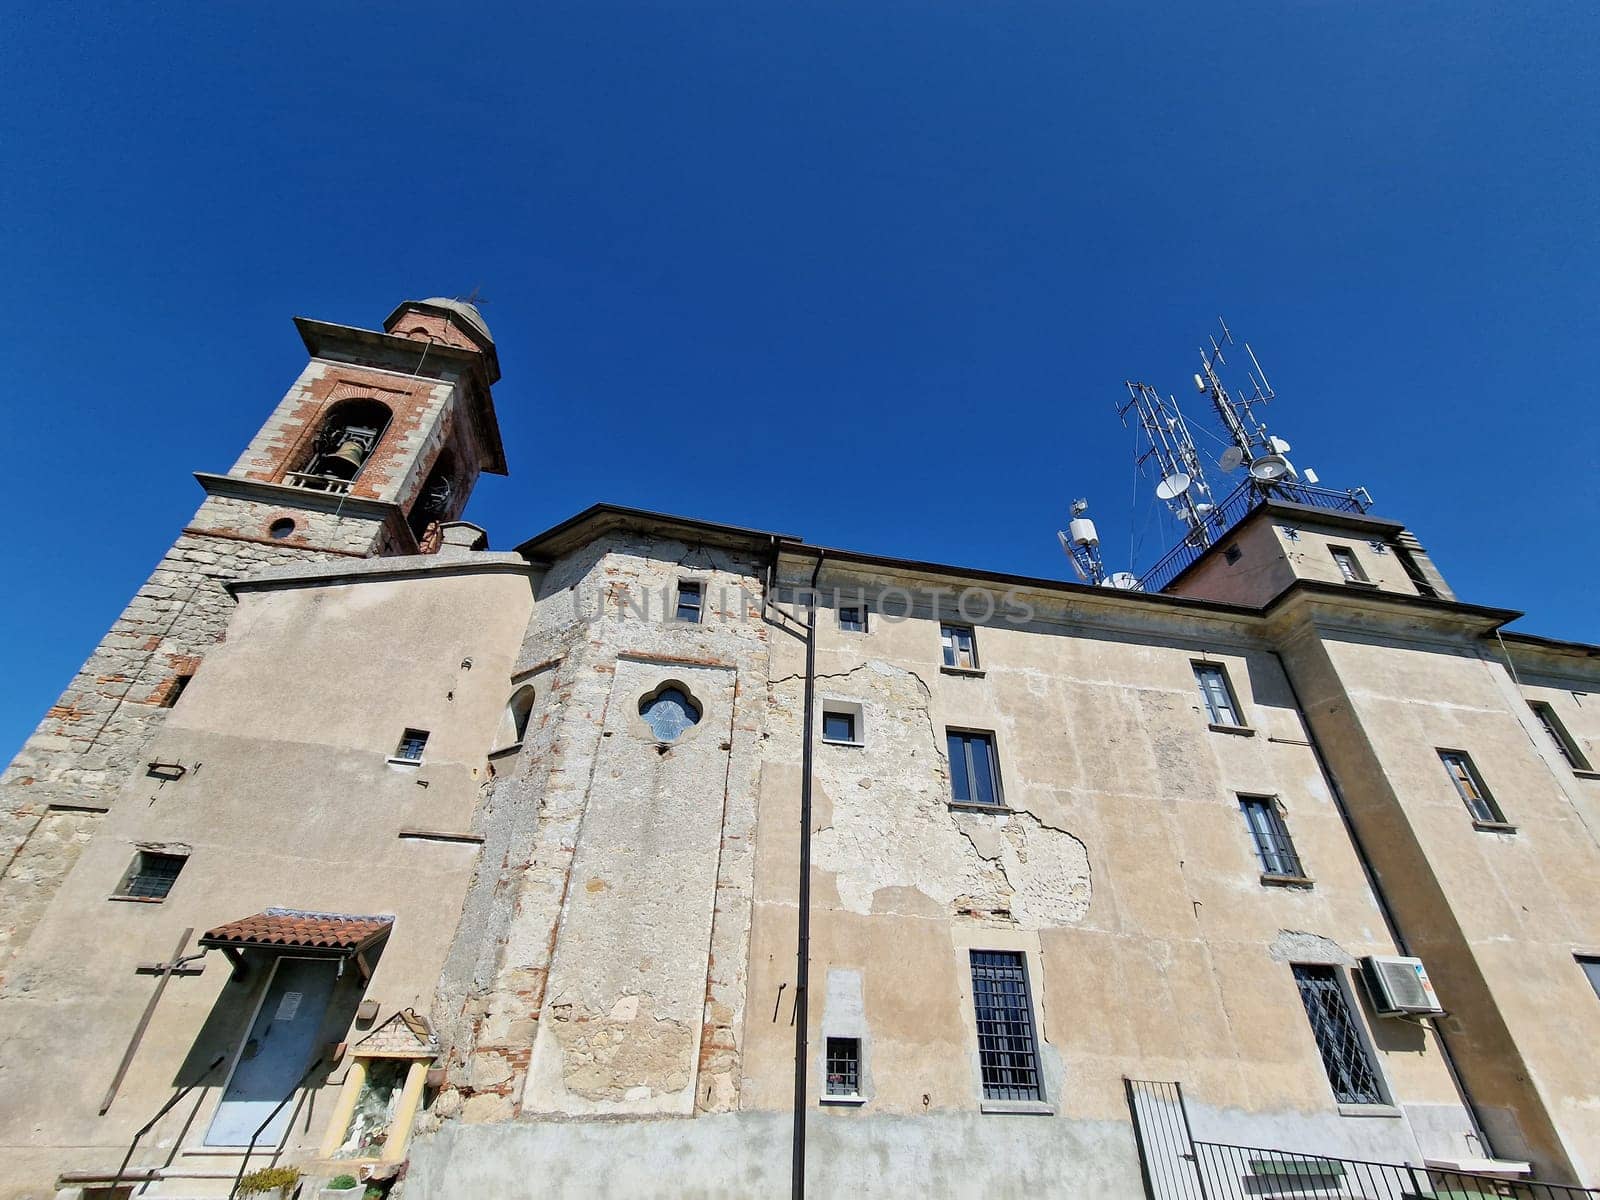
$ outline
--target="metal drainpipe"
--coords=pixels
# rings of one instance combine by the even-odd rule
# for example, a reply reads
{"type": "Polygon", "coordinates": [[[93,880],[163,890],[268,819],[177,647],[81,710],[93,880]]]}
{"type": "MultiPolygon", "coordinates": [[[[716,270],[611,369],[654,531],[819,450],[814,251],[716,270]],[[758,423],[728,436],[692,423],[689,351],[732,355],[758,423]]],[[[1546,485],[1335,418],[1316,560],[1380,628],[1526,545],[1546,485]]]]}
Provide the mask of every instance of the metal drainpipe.
{"type": "MultiPolygon", "coordinates": [[[[1402,955],[1411,956],[1409,946],[1350,814],[1342,791],[1328,763],[1291,675],[1281,654],[1272,650],[1296,708],[1302,717],[1308,743],[1320,771],[1327,782],[1342,822],[1391,937],[1402,955]]],[[[1472,1125],[1472,1130],[1486,1156],[1490,1158],[1497,1157],[1477,1115],[1475,1103],[1458,1070],[1443,1027],[1435,1019],[1432,1023],[1444,1064],[1472,1125]]]]}
{"type": "Polygon", "coordinates": [[[792,1170],[791,1192],[793,1200],[803,1200],[805,1192],[805,1150],[807,1105],[808,1003],[810,920],[810,887],[812,792],[814,738],[812,729],[815,695],[815,667],[817,612],[816,589],[825,554],[819,550],[811,579],[808,609],[803,714],[803,737],[801,794],[796,991],[794,1006],[795,1044],[792,1170]]]}

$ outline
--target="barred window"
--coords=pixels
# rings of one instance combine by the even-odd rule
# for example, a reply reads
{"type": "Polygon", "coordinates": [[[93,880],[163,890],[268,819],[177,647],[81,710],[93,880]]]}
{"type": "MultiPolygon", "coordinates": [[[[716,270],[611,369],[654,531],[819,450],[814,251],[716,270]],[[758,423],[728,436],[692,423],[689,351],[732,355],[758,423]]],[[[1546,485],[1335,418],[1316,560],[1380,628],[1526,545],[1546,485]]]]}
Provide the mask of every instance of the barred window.
{"type": "Polygon", "coordinates": [[[1244,725],[1239,715],[1239,709],[1225,670],[1221,665],[1213,663],[1194,663],[1193,668],[1210,723],[1238,727],[1244,725]]]}
{"type": "Polygon", "coordinates": [[[120,896],[159,900],[167,897],[186,862],[186,856],[142,850],[137,852],[117,892],[120,896]]]}
{"type": "Polygon", "coordinates": [[[1283,818],[1274,799],[1269,797],[1240,796],[1239,800],[1242,813],[1253,839],[1256,852],[1264,873],[1277,876],[1304,877],[1304,871],[1283,818]]]}
{"type": "Polygon", "coordinates": [[[1025,955],[1021,952],[970,950],[970,956],[982,1086],[984,1099],[1011,1100],[1039,1100],[1043,1098],[1032,1010],[1027,979],[1025,955]]]}
{"type": "Polygon", "coordinates": [[[863,604],[853,606],[841,606],[838,610],[838,619],[839,627],[842,631],[855,632],[865,632],[867,625],[867,610],[863,604]]]}
{"type": "Polygon", "coordinates": [[[1346,1104],[1384,1104],[1385,1100],[1376,1068],[1345,989],[1339,978],[1337,968],[1326,965],[1293,964],[1292,971],[1316,1041],[1326,1074],[1338,1102],[1346,1104]]]}
{"type": "Polygon", "coordinates": [[[400,762],[421,762],[429,736],[429,731],[406,728],[392,757],[400,762]]]}
{"type": "Polygon", "coordinates": [[[852,1037],[827,1037],[826,1042],[826,1095],[856,1097],[860,1091],[860,1039],[852,1037]]]}

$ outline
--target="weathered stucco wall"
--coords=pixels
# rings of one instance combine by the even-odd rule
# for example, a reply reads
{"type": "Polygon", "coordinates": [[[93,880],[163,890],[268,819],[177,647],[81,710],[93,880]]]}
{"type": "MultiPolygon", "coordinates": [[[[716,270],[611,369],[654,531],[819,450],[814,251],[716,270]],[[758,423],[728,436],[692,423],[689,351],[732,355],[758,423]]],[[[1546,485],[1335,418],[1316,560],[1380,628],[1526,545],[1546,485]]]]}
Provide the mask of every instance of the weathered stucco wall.
{"type": "MultiPolygon", "coordinates": [[[[213,650],[147,752],[151,759],[185,766],[183,777],[168,782],[140,774],[127,785],[72,868],[0,994],[0,1196],[49,1196],[58,1171],[115,1168],[136,1130],[183,1084],[204,1085],[148,1136],[133,1166],[168,1163],[182,1175],[231,1174],[234,1160],[198,1150],[267,971],[233,984],[220,953],[206,955],[202,974],[171,981],[116,1101],[104,1118],[96,1110],[155,983],[136,967],[169,959],[183,928],[196,932],[276,906],[397,918],[364,996],[379,1001],[381,1018],[408,1006],[427,1013],[476,856],[475,844],[402,834],[411,828],[452,834],[470,827],[532,596],[526,565],[511,556],[480,555],[451,563],[440,557],[339,565],[366,574],[340,581],[309,579],[244,590],[226,643],[213,650]],[[168,898],[158,903],[109,900],[141,843],[181,847],[189,856],[168,898]],[[386,763],[405,726],[431,732],[423,762],[413,768],[386,763]]],[[[343,1066],[321,1078],[288,1149],[292,1159],[314,1153],[330,1111],[327,1092],[344,1078],[343,1066]]],[[[347,966],[343,1023],[325,1029],[328,1042],[344,1040],[360,976],[347,966]]],[[[181,1195],[207,1194],[215,1183],[198,1178],[163,1185],[181,1195]]]]}

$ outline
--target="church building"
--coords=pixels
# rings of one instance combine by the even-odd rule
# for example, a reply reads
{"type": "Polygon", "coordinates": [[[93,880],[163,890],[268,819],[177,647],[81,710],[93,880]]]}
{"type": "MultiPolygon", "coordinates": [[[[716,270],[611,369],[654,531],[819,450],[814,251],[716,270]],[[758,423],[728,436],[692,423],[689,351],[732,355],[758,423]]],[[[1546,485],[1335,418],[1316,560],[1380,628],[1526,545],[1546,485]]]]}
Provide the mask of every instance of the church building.
{"type": "Polygon", "coordinates": [[[1600,1197],[1600,648],[1512,631],[1518,612],[1457,596],[1414,532],[1355,494],[1317,486],[1259,463],[1136,588],[1063,581],[816,546],[803,537],[574,499],[574,516],[545,531],[486,531],[459,519],[480,473],[508,472],[495,411],[496,343],[473,304],[439,298],[404,302],[375,330],[297,318],[309,360],[231,469],[198,473],[200,506],[0,779],[0,1200],[226,1197],[263,1168],[290,1167],[306,1200],[342,1174],[394,1197],[1217,1198],[1264,1195],[1600,1197]]]}

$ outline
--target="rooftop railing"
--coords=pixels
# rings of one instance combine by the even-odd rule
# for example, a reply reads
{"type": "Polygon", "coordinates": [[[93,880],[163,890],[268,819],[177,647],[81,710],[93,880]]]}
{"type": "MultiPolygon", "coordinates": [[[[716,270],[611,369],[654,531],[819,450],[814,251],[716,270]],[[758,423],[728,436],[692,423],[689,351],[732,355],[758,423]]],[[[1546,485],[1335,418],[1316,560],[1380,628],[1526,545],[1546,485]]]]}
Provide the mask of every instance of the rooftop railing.
{"type": "Polygon", "coordinates": [[[1140,591],[1161,592],[1209,548],[1224,537],[1251,512],[1264,503],[1275,500],[1348,513],[1363,514],[1371,508],[1371,498],[1364,489],[1342,491],[1296,482],[1282,482],[1266,485],[1247,479],[1205,515],[1202,525],[1204,532],[1193,530],[1139,579],[1140,591]]]}

